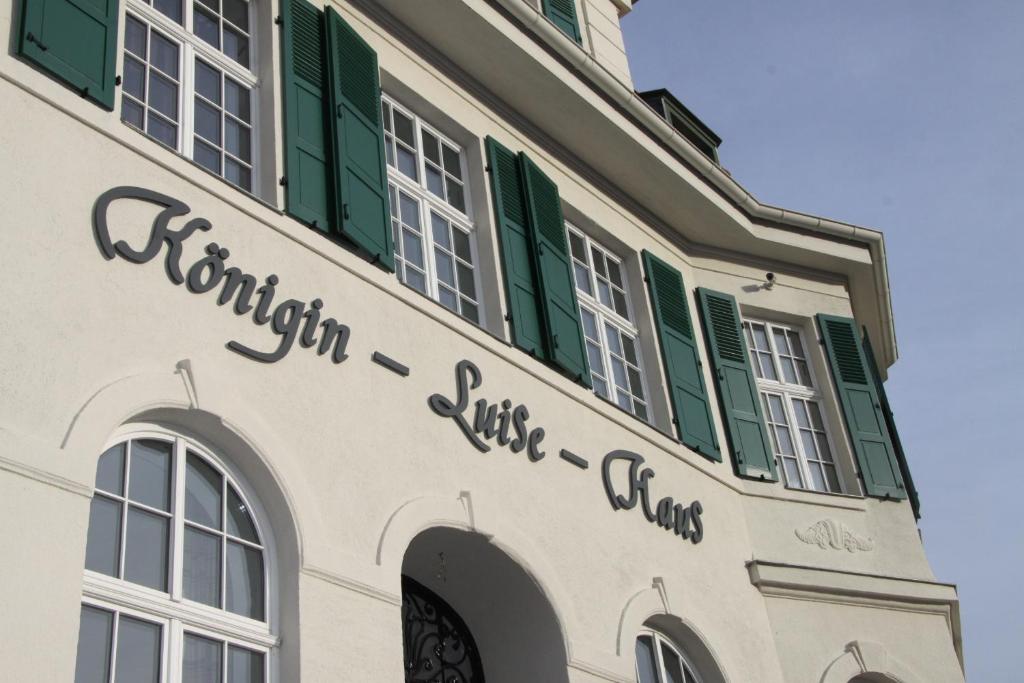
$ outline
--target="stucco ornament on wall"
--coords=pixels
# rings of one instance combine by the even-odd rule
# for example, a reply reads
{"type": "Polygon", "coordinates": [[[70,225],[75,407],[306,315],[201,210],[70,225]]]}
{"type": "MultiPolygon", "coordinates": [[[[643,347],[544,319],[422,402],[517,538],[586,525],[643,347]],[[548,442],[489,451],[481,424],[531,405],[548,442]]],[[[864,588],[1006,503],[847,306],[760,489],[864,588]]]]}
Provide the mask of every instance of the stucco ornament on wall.
{"type": "Polygon", "coordinates": [[[796,529],[795,534],[803,542],[809,544],[815,544],[824,549],[846,550],[852,553],[859,551],[872,551],[875,546],[874,540],[869,537],[858,536],[846,526],[832,519],[824,519],[805,529],[796,529]]]}

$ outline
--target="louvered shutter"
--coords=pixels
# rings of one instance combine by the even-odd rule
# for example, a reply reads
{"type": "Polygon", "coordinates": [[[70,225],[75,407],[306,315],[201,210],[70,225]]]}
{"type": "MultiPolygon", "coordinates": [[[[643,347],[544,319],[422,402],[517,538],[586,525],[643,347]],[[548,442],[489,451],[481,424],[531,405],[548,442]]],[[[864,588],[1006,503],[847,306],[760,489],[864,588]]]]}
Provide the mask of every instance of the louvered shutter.
{"type": "Polygon", "coordinates": [[[525,188],[517,156],[489,136],[486,141],[493,205],[501,243],[503,271],[513,342],[517,347],[542,359],[547,359],[537,286],[532,244],[524,199],[525,188]]]}
{"type": "Polygon", "coordinates": [[[109,110],[114,109],[114,99],[119,6],[117,0],[21,0],[21,29],[18,46],[18,53],[72,86],[81,94],[109,110]]]}
{"type": "Polygon", "coordinates": [[[377,54],[341,17],[331,6],[326,9],[327,60],[331,109],[328,116],[332,136],[334,171],[334,201],[339,231],[389,270],[394,271],[393,237],[391,233],[377,54]]]}
{"type": "Polygon", "coordinates": [[[326,120],[328,95],[325,86],[323,13],[306,0],[282,0],[282,61],[284,100],[286,191],[286,210],[288,214],[322,231],[329,232],[331,224],[331,170],[329,144],[330,129],[326,120]]]}
{"type": "Polygon", "coordinates": [[[742,331],[739,313],[735,298],[727,294],[699,288],[698,295],[709,351],[713,363],[722,413],[737,472],[741,476],[776,481],[778,477],[773,453],[762,413],[762,407],[742,331]]]}
{"type": "Polygon", "coordinates": [[[893,445],[876,388],[871,378],[855,324],[852,319],[820,314],[817,319],[829,360],[832,373],[851,443],[856,454],[867,495],[879,497],[904,498],[906,494],[893,445]]]}
{"type": "Polygon", "coordinates": [[[867,364],[871,372],[885,420],[891,437],[900,471],[916,519],[920,519],[920,501],[918,493],[914,484],[891,409],[869,338],[865,330],[862,334],[862,342],[867,364]]]}
{"type": "Polygon", "coordinates": [[[520,169],[525,185],[525,202],[535,253],[535,263],[549,358],[566,373],[589,387],[591,382],[573,274],[558,190],[556,185],[524,154],[519,153],[520,169]]]}
{"type": "Polygon", "coordinates": [[[543,0],[543,9],[545,16],[553,22],[556,26],[577,43],[582,43],[580,28],[576,10],[575,0],[543,0]]]}
{"type": "Polygon", "coordinates": [[[699,352],[695,341],[681,273],[677,270],[648,252],[643,251],[643,260],[674,416],[681,441],[705,457],[721,462],[721,455],[715,433],[714,423],[702,374],[699,352]]]}

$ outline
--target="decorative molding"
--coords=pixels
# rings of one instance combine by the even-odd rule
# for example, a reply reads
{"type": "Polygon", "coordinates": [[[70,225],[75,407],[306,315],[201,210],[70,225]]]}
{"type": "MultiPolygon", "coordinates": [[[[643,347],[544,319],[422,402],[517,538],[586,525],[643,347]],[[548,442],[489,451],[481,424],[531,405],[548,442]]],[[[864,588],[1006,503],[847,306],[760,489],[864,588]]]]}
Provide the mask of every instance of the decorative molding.
{"type": "Polygon", "coordinates": [[[875,548],[875,542],[872,538],[858,535],[843,524],[832,519],[824,519],[805,529],[796,529],[795,534],[800,541],[809,544],[815,544],[824,549],[846,550],[851,553],[862,551],[866,552],[871,551],[875,548]]]}

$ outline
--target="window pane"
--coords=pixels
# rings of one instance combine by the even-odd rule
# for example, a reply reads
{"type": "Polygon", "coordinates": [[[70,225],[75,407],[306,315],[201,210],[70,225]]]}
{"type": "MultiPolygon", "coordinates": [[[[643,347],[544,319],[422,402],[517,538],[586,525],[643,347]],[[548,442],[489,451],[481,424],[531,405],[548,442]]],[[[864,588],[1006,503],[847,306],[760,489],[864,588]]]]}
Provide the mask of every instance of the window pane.
{"type": "Polygon", "coordinates": [[[808,417],[805,403],[798,399],[793,399],[792,402],[798,426],[805,429],[810,427],[809,417],[808,417]]]}
{"type": "Polygon", "coordinates": [[[603,376],[605,374],[601,352],[595,344],[588,342],[587,346],[589,365],[592,371],[603,376]]]}
{"type": "Polygon", "coordinates": [[[264,683],[264,656],[260,653],[231,645],[229,649],[228,674],[228,683],[264,683]]]}
{"type": "Polygon", "coordinates": [[[460,211],[465,212],[465,203],[464,190],[462,186],[450,178],[446,178],[446,186],[448,201],[449,204],[460,211]]]}
{"type": "Polygon", "coordinates": [[[229,118],[225,121],[225,146],[227,151],[236,157],[246,162],[251,162],[251,132],[248,127],[229,118]]]}
{"type": "Polygon", "coordinates": [[[403,233],[403,250],[404,256],[408,261],[422,268],[424,263],[423,258],[423,252],[421,238],[409,230],[404,228],[403,233]]]}
{"type": "Polygon", "coordinates": [[[805,457],[811,459],[817,459],[817,455],[815,443],[812,432],[800,430],[800,435],[805,457]]]}
{"type": "Polygon", "coordinates": [[[249,39],[241,33],[228,26],[224,26],[223,39],[223,51],[226,55],[240,64],[247,67],[249,66],[249,39]]]}
{"type": "Polygon", "coordinates": [[[629,368],[628,373],[630,381],[630,389],[632,394],[637,397],[642,399],[644,397],[641,379],[639,372],[633,368],[629,368]]]}
{"type": "Polygon", "coordinates": [[[659,683],[658,677],[656,673],[656,661],[651,638],[647,636],[641,636],[637,638],[635,649],[636,654],[637,674],[638,683],[659,683]]]}
{"type": "Polygon", "coordinates": [[[151,46],[150,63],[164,73],[176,80],[178,79],[179,72],[178,61],[178,46],[160,34],[152,31],[151,46]]]}
{"type": "Polygon", "coordinates": [[[458,311],[458,296],[451,290],[443,286],[439,286],[439,300],[444,306],[454,311],[458,311]]]}
{"type": "Polygon", "coordinates": [[[197,92],[207,99],[214,103],[219,105],[221,102],[221,76],[220,72],[197,58],[196,63],[196,71],[195,75],[197,92]]]}
{"type": "Polygon", "coordinates": [[[795,459],[789,458],[783,458],[785,473],[786,473],[787,485],[794,487],[803,488],[802,477],[795,459]]]}
{"type": "Polygon", "coordinates": [[[463,298],[461,301],[461,311],[463,316],[475,323],[479,323],[479,314],[478,307],[467,299],[463,298]]]}
{"type": "Polygon", "coordinates": [[[832,456],[825,433],[816,433],[815,437],[818,448],[818,457],[825,462],[833,462],[832,456]]]}
{"type": "Polygon", "coordinates": [[[406,283],[408,284],[422,293],[426,293],[426,282],[425,275],[421,272],[407,267],[406,272],[406,283]]]}
{"type": "Polygon", "coordinates": [[[114,446],[103,453],[99,459],[95,484],[96,488],[118,495],[123,495],[124,461],[125,446],[123,443],[114,446]]]}
{"type": "Polygon", "coordinates": [[[601,303],[610,308],[612,307],[611,298],[611,291],[607,282],[599,278],[597,279],[598,289],[598,298],[601,303]]]}
{"type": "Polygon", "coordinates": [[[805,358],[805,355],[802,344],[800,340],[799,334],[793,331],[787,331],[787,336],[791,349],[792,355],[798,358],[805,358]]]}
{"type": "Polygon", "coordinates": [[[263,563],[261,551],[229,541],[227,547],[226,590],[226,609],[234,613],[260,620],[264,618],[264,590],[263,563]]]}
{"type": "Polygon", "coordinates": [[[225,89],[225,104],[227,111],[247,123],[251,123],[251,110],[250,93],[249,89],[237,83],[231,79],[227,78],[224,85],[225,89]]]}
{"type": "Polygon", "coordinates": [[[122,503],[113,501],[97,494],[91,502],[87,541],[85,568],[114,577],[118,576],[122,514],[122,503]]]}
{"type": "Polygon", "coordinates": [[[144,115],[143,108],[139,105],[131,101],[126,97],[122,99],[122,120],[143,131],[144,123],[144,115]]]}
{"type": "Polygon", "coordinates": [[[182,683],[221,683],[222,663],[222,656],[223,648],[220,642],[187,633],[185,635],[184,652],[182,668],[182,683]]]}
{"type": "Polygon", "coordinates": [[[786,455],[794,455],[795,453],[790,431],[787,427],[777,426],[776,430],[779,443],[780,453],[786,455]]]}
{"type": "Polygon", "coordinates": [[[583,239],[575,233],[570,231],[569,236],[570,247],[572,255],[579,260],[585,263],[587,262],[586,251],[583,239]]]}
{"type": "Polygon", "coordinates": [[[221,517],[223,480],[221,474],[196,454],[188,452],[187,457],[185,495],[185,517],[189,520],[216,529],[221,529],[221,517]]]}
{"type": "Polygon", "coordinates": [[[252,172],[250,168],[240,163],[230,159],[225,159],[225,167],[224,176],[228,181],[245,190],[250,190],[252,180],[251,176],[252,172]]]}
{"type": "Polygon", "coordinates": [[[609,347],[612,352],[619,356],[623,356],[623,351],[621,346],[619,332],[615,327],[606,323],[605,328],[606,335],[609,347]]]}
{"type": "Polygon", "coordinates": [[[182,24],[182,4],[181,0],[153,0],[153,4],[156,9],[179,24],[182,24]]]}
{"type": "Polygon", "coordinates": [[[442,246],[447,249],[451,250],[452,248],[449,236],[449,225],[447,221],[436,213],[431,212],[431,220],[434,243],[442,246]]]}
{"type": "Polygon", "coordinates": [[[767,395],[770,408],[770,413],[774,422],[782,424],[789,424],[784,411],[784,407],[780,396],[773,394],[767,395]]]}
{"type": "Polygon", "coordinates": [[[393,110],[394,120],[394,128],[396,136],[402,141],[406,143],[411,149],[416,149],[416,144],[413,129],[413,125],[412,120],[397,110],[393,110]]]}
{"type": "Polygon", "coordinates": [[[149,105],[172,121],[178,121],[178,86],[171,81],[155,72],[151,71],[149,105]]]}
{"type": "Polygon", "coordinates": [[[811,474],[811,489],[818,491],[824,491],[828,490],[825,483],[823,474],[819,465],[815,463],[810,463],[808,468],[811,474]]]}
{"type": "Polygon", "coordinates": [[[112,642],[113,613],[93,607],[82,605],[81,612],[74,683],[108,683],[110,670],[110,654],[112,642]]]}
{"type": "Polygon", "coordinates": [[[609,260],[607,264],[609,277],[613,284],[621,288],[623,285],[620,268],[618,264],[610,260],[609,260]]]}
{"type": "Polygon", "coordinates": [[[445,170],[460,180],[462,180],[461,162],[459,153],[454,149],[442,143],[443,165],[445,170]]]}
{"type": "Polygon", "coordinates": [[[223,16],[244,31],[248,31],[248,3],[243,0],[223,0],[223,16]]]}
{"type": "Polygon", "coordinates": [[[220,38],[219,23],[215,17],[211,17],[207,12],[199,9],[199,5],[195,5],[194,20],[194,33],[203,40],[216,48],[220,48],[220,38]]]}
{"type": "Polygon", "coordinates": [[[766,332],[763,325],[751,325],[751,329],[755,346],[759,351],[769,351],[769,346],[766,332]]]}
{"type": "Polygon", "coordinates": [[[624,364],[619,359],[612,357],[611,362],[615,385],[622,389],[628,389],[628,384],[624,364]]]}
{"type": "Polygon", "coordinates": [[[429,191],[439,197],[444,198],[444,185],[441,172],[429,163],[426,166],[426,183],[429,191]]]}
{"type": "Polygon", "coordinates": [[[797,360],[796,365],[799,379],[799,383],[805,386],[813,386],[807,364],[804,360],[797,360]]]}
{"type": "Polygon", "coordinates": [[[169,519],[129,505],[127,521],[124,568],[124,579],[128,581],[162,591],[167,591],[167,580],[169,519]]]}
{"type": "Polygon", "coordinates": [[[221,537],[186,526],[184,544],[183,591],[185,597],[192,600],[216,607],[220,607],[221,561],[221,537]]]}
{"type": "Polygon", "coordinates": [[[841,492],[841,487],[837,475],[835,467],[831,465],[825,465],[824,468],[830,491],[837,492],[841,492]]]}
{"type": "Polygon", "coordinates": [[[419,212],[419,204],[411,197],[403,192],[400,195],[401,219],[403,223],[420,231],[421,227],[419,212]]]}
{"type": "Polygon", "coordinates": [[[232,485],[228,485],[227,512],[227,530],[229,534],[239,537],[254,543],[260,542],[252,519],[246,506],[232,485]]]}
{"type": "Polygon", "coordinates": [[[634,340],[627,336],[623,335],[622,337],[623,349],[626,360],[633,365],[639,365],[638,357],[636,351],[634,340]]]}
{"type": "Polygon", "coordinates": [[[668,647],[664,644],[661,644],[661,651],[665,666],[665,671],[667,675],[667,683],[685,683],[681,662],[678,656],[668,647]]]}
{"type": "Polygon", "coordinates": [[[472,255],[470,243],[470,238],[468,234],[457,228],[453,230],[454,249],[457,256],[468,263],[472,263],[472,255]]]}
{"type": "Polygon", "coordinates": [[[397,151],[398,169],[405,175],[414,180],[418,180],[418,173],[415,155],[398,144],[397,151]]]}
{"type": "Polygon", "coordinates": [[[600,339],[597,326],[596,317],[594,313],[584,308],[581,308],[581,319],[585,334],[587,338],[599,342],[600,339]]]}
{"type": "Polygon", "coordinates": [[[196,137],[194,145],[194,160],[201,165],[219,175],[221,171],[221,155],[220,151],[204,143],[196,137]]]}
{"type": "Polygon", "coordinates": [[[628,320],[629,318],[625,295],[620,290],[612,290],[613,295],[614,309],[619,315],[628,320]]]}
{"type": "Polygon", "coordinates": [[[786,337],[785,331],[778,328],[772,327],[772,333],[776,352],[783,355],[791,355],[789,349],[786,337]]]}
{"type": "Polygon", "coordinates": [[[759,360],[761,367],[761,377],[773,381],[777,381],[778,378],[770,353],[758,353],[759,360]]]}
{"type": "Polygon", "coordinates": [[[125,27],[125,49],[143,59],[146,59],[147,31],[145,24],[130,16],[127,16],[125,27]]]}
{"type": "Polygon", "coordinates": [[[437,276],[440,281],[450,286],[455,287],[454,272],[454,265],[452,257],[439,249],[435,249],[435,263],[437,272],[437,276]]]}
{"type": "Polygon", "coordinates": [[[795,368],[792,360],[788,357],[781,357],[780,360],[783,372],[784,381],[788,383],[797,383],[798,381],[795,368]]]}
{"type": "Polygon", "coordinates": [[[147,439],[132,441],[130,446],[129,497],[134,501],[162,510],[169,510],[170,469],[172,444],[169,442],[147,439]]]}
{"type": "Polygon", "coordinates": [[[438,139],[426,130],[421,130],[423,146],[423,152],[427,159],[428,159],[438,166],[440,166],[441,162],[438,139]]]}
{"type": "Polygon", "coordinates": [[[221,115],[220,111],[197,98],[195,101],[195,124],[196,132],[207,140],[217,145],[221,143],[221,115]]]}
{"type": "Polygon", "coordinates": [[[166,122],[158,116],[152,114],[148,116],[147,132],[151,137],[173,149],[177,147],[177,127],[166,122]]]}
{"type": "Polygon", "coordinates": [[[126,93],[140,100],[145,100],[145,67],[139,62],[127,56],[124,61],[124,73],[123,86],[126,93]]]}
{"type": "Polygon", "coordinates": [[[595,377],[593,379],[594,391],[599,395],[606,398],[608,397],[608,389],[607,384],[605,381],[595,377]]]}
{"type": "Polygon", "coordinates": [[[459,290],[464,295],[474,299],[476,298],[476,293],[473,272],[470,268],[458,262],[457,266],[459,290]]]}
{"type": "Polygon", "coordinates": [[[605,261],[603,256],[597,248],[592,246],[591,249],[592,260],[593,266],[597,273],[607,278],[607,273],[605,267],[605,261]]]}
{"type": "Polygon", "coordinates": [[[589,272],[585,267],[575,260],[573,263],[577,287],[586,294],[592,296],[592,291],[589,272]]]}
{"type": "Polygon", "coordinates": [[[161,637],[161,626],[121,615],[119,619],[115,678],[120,681],[130,681],[134,683],[158,683],[160,679],[161,637]]]}

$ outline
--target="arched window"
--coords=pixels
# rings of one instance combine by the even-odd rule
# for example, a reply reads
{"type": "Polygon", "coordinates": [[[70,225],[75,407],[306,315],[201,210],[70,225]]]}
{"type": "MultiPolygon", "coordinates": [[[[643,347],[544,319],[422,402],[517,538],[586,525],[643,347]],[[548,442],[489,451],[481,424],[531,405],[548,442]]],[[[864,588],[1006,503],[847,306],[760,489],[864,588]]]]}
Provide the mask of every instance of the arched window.
{"type": "Polygon", "coordinates": [[[636,670],[638,683],[702,683],[694,667],[684,653],[663,635],[653,630],[646,630],[641,632],[636,641],[636,670]]]}
{"type": "Polygon", "coordinates": [[[402,576],[402,606],[405,683],[484,683],[483,671],[475,642],[468,628],[453,608],[437,595],[411,578],[402,576]]]}
{"type": "Polygon", "coordinates": [[[189,439],[158,432],[138,432],[110,447],[100,456],[90,513],[75,683],[270,683],[270,655],[276,639],[270,629],[267,541],[241,484],[221,460],[189,439]]]}

